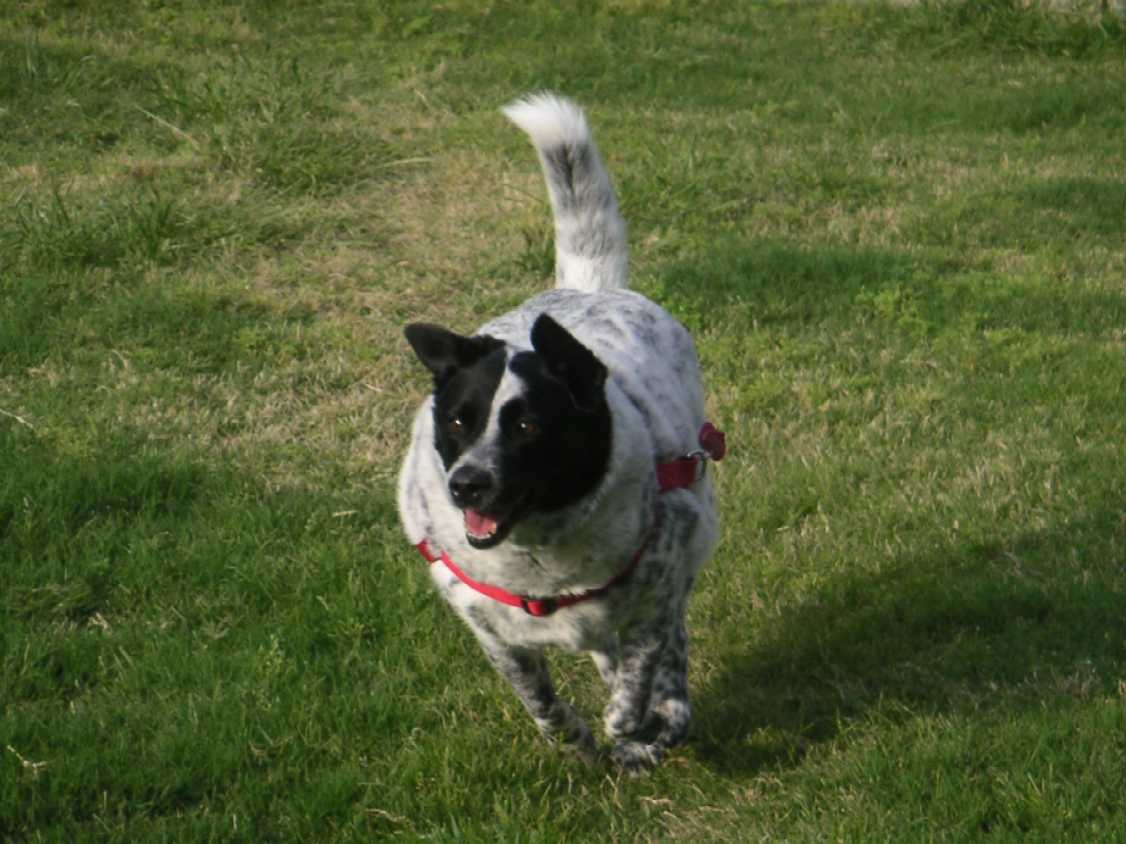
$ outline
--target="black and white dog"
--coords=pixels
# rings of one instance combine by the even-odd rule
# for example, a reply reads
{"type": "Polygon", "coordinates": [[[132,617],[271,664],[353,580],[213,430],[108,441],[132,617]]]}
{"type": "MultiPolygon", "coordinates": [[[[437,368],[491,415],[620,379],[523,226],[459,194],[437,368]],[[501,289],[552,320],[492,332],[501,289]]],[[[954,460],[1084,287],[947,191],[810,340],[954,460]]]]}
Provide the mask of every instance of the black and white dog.
{"type": "Polygon", "coordinates": [[[539,154],[555,218],[556,286],[465,337],[432,324],[410,324],[404,332],[416,355],[433,376],[434,391],[419,410],[398,484],[399,509],[405,533],[427,559],[437,588],[473,631],[495,668],[507,678],[543,733],[591,756],[596,744],[583,719],[555,694],[543,652],[549,646],[590,653],[610,693],[603,720],[615,763],[633,771],[652,765],[687,733],[688,721],[686,603],[697,572],[712,550],[718,530],[714,494],[704,461],[723,456],[723,436],[706,422],[695,348],[684,327],[644,296],[627,290],[627,239],[614,192],[581,110],[567,99],[544,93],[519,100],[503,109],[508,118],[530,136],[539,154]]]}

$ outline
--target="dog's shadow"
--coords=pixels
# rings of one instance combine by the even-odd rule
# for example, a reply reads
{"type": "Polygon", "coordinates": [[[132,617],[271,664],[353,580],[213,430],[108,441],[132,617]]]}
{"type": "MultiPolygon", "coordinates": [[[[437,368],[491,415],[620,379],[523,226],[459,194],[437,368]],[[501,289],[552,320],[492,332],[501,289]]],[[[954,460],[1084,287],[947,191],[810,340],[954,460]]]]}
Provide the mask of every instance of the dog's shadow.
{"type": "Polygon", "coordinates": [[[880,713],[894,717],[1059,705],[1076,696],[1114,694],[1126,655],[1126,596],[1117,570],[1123,532],[1122,509],[1114,507],[1062,527],[1020,535],[1014,541],[951,547],[900,564],[876,576],[842,574],[805,601],[753,625],[755,635],[694,690],[695,718],[690,746],[701,760],[723,774],[751,774],[771,767],[796,765],[814,747],[835,740],[842,731],[880,713]]]}

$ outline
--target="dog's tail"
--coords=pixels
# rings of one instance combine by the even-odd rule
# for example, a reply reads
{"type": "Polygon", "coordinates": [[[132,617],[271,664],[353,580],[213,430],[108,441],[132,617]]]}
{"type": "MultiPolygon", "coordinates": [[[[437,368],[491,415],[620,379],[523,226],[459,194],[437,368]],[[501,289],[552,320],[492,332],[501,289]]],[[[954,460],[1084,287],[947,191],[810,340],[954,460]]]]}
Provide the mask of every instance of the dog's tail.
{"type": "Polygon", "coordinates": [[[628,284],[628,252],[625,227],[610,179],[592,137],[582,110],[570,100],[546,92],[527,96],[503,107],[504,114],[530,137],[538,153],[546,181],[554,216],[556,260],[556,287],[592,291],[627,288],[628,284]]]}

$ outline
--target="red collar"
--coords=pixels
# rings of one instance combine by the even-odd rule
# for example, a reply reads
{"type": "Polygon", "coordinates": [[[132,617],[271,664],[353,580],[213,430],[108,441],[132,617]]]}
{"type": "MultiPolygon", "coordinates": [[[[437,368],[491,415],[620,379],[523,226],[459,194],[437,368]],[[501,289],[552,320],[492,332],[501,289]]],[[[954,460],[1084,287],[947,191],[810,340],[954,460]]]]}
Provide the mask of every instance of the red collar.
{"type": "MultiPolygon", "coordinates": [[[[534,617],[546,617],[560,609],[602,596],[632,576],[659,524],[659,510],[658,517],[637,551],[626,566],[603,586],[580,593],[555,597],[535,598],[512,593],[499,587],[475,581],[454,563],[445,551],[436,555],[425,538],[415,546],[430,564],[440,561],[463,583],[475,591],[503,604],[519,608],[534,617]]],[[[703,476],[708,460],[720,461],[726,453],[725,435],[707,421],[701,428],[698,437],[700,449],[673,460],[655,464],[659,491],[664,492],[692,485],[703,476]]]]}

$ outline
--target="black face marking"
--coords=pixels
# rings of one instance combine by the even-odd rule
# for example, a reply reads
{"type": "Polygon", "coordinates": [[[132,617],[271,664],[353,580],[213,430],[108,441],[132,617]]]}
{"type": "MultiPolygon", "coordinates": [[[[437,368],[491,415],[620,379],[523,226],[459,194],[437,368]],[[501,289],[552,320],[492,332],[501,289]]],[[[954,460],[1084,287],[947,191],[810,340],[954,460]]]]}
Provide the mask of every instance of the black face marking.
{"type": "Polygon", "coordinates": [[[434,416],[435,446],[446,469],[450,469],[460,455],[482,435],[488,424],[492,400],[505,370],[505,350],[503,344],[490,351],[468,366],[454,369],[435,391],[434,416]]]}
{"type": "Polygon", "coordinates": [[[589,405],[576,405],[572,386],[552,373],[548,362],[537,352],[525,352],[513,356],[508,368],[524,382],[525,389],[522,395],[509,401],[500,410],[500,428],[505,442],[501,463],[502,484],[515,483],[530,491],[531,506],[537,510],[550,511],[573,504],[594,490],[606,472],[611,446],[611,420],[601,381],[581,388],[589,405]]]}
{"type": "Polygon", "coordinates": [[[594,491],[606,471],[611,447],[611,419],[605,396],[606,367],[587,349],[550,317],[542,316],[534,323],[531,340],[535,351],[514,354],[507,368],[522,386],[499,409],[492,406],[506,371],[506,345],[490,337],[463,337],[436,326],[408,325],[407,336],[420,359],[434,374],[434,445],[447,471],[451,470],[466,451],[478,444],[496,413],[498,434],[488,466],[461,465],[447,477],[451,501],[465,512],[467,540],[477,548],[488,548],[502,542],[520,519],[535,511],[553,511],[574,503],[594,491]]]}

